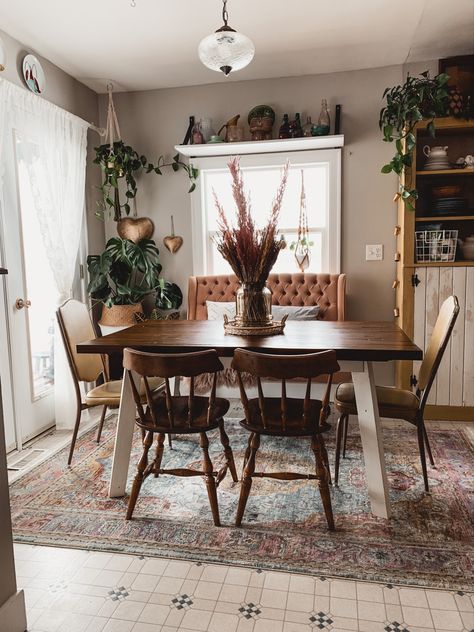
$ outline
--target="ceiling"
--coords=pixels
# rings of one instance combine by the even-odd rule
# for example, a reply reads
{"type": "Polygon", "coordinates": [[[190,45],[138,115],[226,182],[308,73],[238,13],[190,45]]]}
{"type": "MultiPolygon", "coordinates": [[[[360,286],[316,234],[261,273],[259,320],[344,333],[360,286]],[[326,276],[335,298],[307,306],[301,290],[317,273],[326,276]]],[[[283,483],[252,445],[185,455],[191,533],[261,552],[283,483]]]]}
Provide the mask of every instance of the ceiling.
{"type": "Polygon", "coordinates": [[[105,92],[109,80],[116,90],[132,91],[240,80],[324,73],[386,66],[474,52],[474,4],[473,0],[337,0],[300,0],[294,4],[281,0],[228,0],[229,24],[252,39],[256,48],[255,58],[247,68],[227,78],[202,66],[197,57],[197,45],[202,38],[221,26],[221,0],[136,0],[136,7],[131,7],[130,0],[16,0],[8,2],[4,0],[0,7],[0,26],[9,34],[98,92],[105,92]]]}

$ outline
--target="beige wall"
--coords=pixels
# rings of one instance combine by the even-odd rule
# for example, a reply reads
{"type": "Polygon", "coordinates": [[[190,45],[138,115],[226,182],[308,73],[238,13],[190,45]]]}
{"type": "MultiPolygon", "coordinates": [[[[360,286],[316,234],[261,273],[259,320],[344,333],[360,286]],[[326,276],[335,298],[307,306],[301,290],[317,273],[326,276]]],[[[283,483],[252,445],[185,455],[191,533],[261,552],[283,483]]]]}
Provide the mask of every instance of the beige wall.
{"type": "MultiPolygon", "coordinates": [[[[99,118],[98,107],[98,97],[96,93],[47,60],[38,55],[46,77],[46,87],[43,97],[49,101],[87,121],[97,123],[99,118]]],[[[100,142],[99,136],[89,129],[88,138],[88,163],[86,181],[87,226],[90,246],[93,250],[101,248],[104,240],[104,225],[95,218],[97,195],[97,187],[100,183],[100,175],[96,166],[91,164],[93,147],[100,142]]],[[[22,79],[21,66],[24,55],[29,52],[35,53],[31,49],[0,30],[0,34],[6,50],[6,68],[0,75],[4,79],[21,86],[25,87],[22,79]]]]}
{"type": "MultiPolygon", "coordinates": [[[[378,128],[378,118],[384,88],[402,82],[405,69],[401,66],[384,68],[324,75],[251,81],[132,93],[116,94],[115,98],[123,139],[153,160],[162,153],[172,156],[174,143],[182,142],[190,113],[198,117],[210,116],[217,127],[233,114],[240,113],[245,121],[249,108],[260,103],[268,103],[276,110],[278,125],[283,113],[299,111],[317,118],[322,98],[327,98],[332,114],[336,103],[342,104],[342,129],[345,136],[342,183],[343,204],[342,215],[342,270],[348,274],[348,314],[350,319],[393,320],[394,293],[391,287],[395,272],[394,255],[395,243],[393,232],[396,219],[396,209],[392,199],[397,185],[394,177],[381,174],[379,169],[391,156],[391,147],[383,142],[378,128]],[[365,244],[384,244],[384,260],[380,262],[365,262],[365,244]]],[[[155,238],[160,248],[165,277],[176,282],[185,290],[188,276],[192,274],[191,227],[191,210],[185,175],[180,173],[163,176],[147,175],[140,178],[138,205],[140,214],[150,216],[156,224],[155,238]],[[184,245],[176,255],[170,255],[162,245],[162,237],[170,232],[169,215],[174,214],[176,232],[184,237],[184,245]]],[[[392,377],[391,368],[387,367],[380,375],[387,381],[392,377]]],[[[105,98],[101,96],[101,116],[105,115],[105,98]]]]}

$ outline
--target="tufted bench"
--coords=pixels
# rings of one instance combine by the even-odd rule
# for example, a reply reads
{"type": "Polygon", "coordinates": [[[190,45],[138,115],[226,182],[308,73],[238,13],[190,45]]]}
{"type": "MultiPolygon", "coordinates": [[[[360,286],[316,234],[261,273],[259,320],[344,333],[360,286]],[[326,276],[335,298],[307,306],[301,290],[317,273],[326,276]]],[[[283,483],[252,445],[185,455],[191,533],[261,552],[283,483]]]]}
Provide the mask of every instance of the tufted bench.
{"type": "MultiPolygon", "coordinates": [[[[313,306],[317,305],[321,308],[317,319],[337,321],[345,320],[345,302],[346,274],[286,273],[279,274],[270,274],[267,285],[272,290],[272,301],[273,305],[290,306],[313,306]]],[[[206,301],[229,302],[235,300],[235,293],[240,284],[234,275],[210,275],[189,278],[188,291],[188,312],[187,319],[192,320],[207,320],[207,315],[206,301]]],[[[233,371],[226,369],[222,376],[222,381],[219,385],[219,395],[225,397],[238,397],[238,390],[232,378],[233,371]]],[[[346,373],[339,373],[334,375],[334,384],[351,381],[351,375],[346,373]]],[[[294,384],[288,384],[290,390],[296,389],[292,396],[299,397],[301,388],[294,384]]],[[[196,388],[206,392],[209,385],[203,382],[200,386],[196,384],[196,388]]],[[[322,377],[316,381],[324,382],[326,378],[322,377]]]]}
{"type": "MultiPolygon", "coordinates": [[[[270,274],[267,285],[272,292],[272,301],[273,305],[290,306],[312,306],[319,305],[320,309],[318,319],[336,321],[345,320],[345,300],[346,274],[286,273],[280,274],[270,274]]],[[[206,301],[216,301],[229,302],[234,300],[236,291],[239,286],[237,278],[232,275],[190,277],[188,289],[188,312],[187,319],[192,320],[203,320],[207,319],[206,301]]]]}

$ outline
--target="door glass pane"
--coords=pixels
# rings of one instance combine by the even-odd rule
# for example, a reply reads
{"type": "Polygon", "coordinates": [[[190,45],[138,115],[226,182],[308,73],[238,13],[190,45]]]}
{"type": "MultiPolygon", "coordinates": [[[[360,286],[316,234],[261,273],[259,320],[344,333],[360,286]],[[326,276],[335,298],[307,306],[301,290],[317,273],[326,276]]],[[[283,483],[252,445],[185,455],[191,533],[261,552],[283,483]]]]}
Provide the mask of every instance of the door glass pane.
{"type": "Polygon", "coordinates": [[[17,172],[21,214],[22,245],[24,265],[26,296],[21,298],[31,300],[31,305],[26,311],[28,326],[30,361],[30,379],[32,399],[36,399],[49,393],[54,385],[54,335],[55,309],[58,297],[54,280],[41,234],[28,165],[28,161],[41,160],[33,143],[26,143],[17,137],[17,172]]]}

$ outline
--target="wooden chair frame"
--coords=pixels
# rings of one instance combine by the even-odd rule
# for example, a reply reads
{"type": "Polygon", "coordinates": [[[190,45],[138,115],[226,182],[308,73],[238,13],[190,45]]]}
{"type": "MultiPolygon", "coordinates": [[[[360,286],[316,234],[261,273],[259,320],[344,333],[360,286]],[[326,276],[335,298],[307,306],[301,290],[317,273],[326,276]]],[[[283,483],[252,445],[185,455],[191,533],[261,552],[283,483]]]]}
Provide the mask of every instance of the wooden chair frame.
{"type": "Polygon", "coordinates": [[[330,429],[327,419],[329,412],[329,400],[333,376],[340,368],[334,351],[326,351],[319,353],[289,356],[257,353],[237,348],[234,355],[232,366],[237,372],[241,398],[245,413],[245,419],[240,424],[250,432],[244,460],[241,490],[236,518],[236,526],[241,526],[243,516],[252,485],[252,479],[265,477],[282,480],[317,480],[329,531],[335,529],[329,488],[330,480],[329,463],[323,433],[330,429]],[[312,450],[315,457],[316,473],[312,474],[293,472],[256,472],[256,455],[260,445],[261,435],[310,437],[312,450]],[[307,382],[300,425],[289,427],[289,421],[295,401],[287,397],[287,381],[296,378],[305,378],[307,382]],[[262,386],[262,378],[281,379],[281,402],[279,419],[267,418],[266,402],[262,386]],[[258,398],[258,405],[261,427],[257,427],[252,417],[251,402],[248,398],[242,378],[244,372],[249,373],[257,378],[258,398]],[[311,400],[311,388],[313,379],[321,375],[328,375],[326,390],[323,400],[311,400]],[[316,411],[319,418],[310,418],[316,411]]]}
{"type": "MultiPolygon", "coordinates": [[[[429,487],[425,448],[432,468],[435,465],[424,419],[424,412],[432,385],[453,331],[460,309],[458,300],[456,296],[450,296],[444,301],[436,322],[427,352],[420,368],[420,380],[415,394],[419,400],[419,406],[414,420],[405,419],[417,427],[417,437],[425,491],[429,493],[429,487]],[[436,343],[435,336],[440,337],[439,344],[436,343]],[[439,326],[440,332],[436,331],[439,326]],[[444,324],[444,332],[442,329],[444,324]]],[[[338,486],[341,449],[343,459],[346,455],[346,449],[349,418],[349,414],[343,412],[338,418],[336,430],[335,469],[334,483],[338,486]]]]}
{"type": "MultiPolygon", "coordinates": [[[[156,354],[124,349],[124,366],[129,373],[134,372],[139,374],[144,381],[147,404],[147,411],[140,404],[140,397],[132,376],[130,380],[138,414],[137,424],[145,431],[144,447],[132,488],[126,516],[127,521],[132,518],[143,481],[151,474],[156,478],[163,474],[183,477],[196,476],[204,476],[213,519],[215,526],[220,526],[217,491],[219,485],[229,470],[234,482],[238,481],[234,459],[228,436],[225,431],[223,416],[219,415],[218,401],[216,397],[217,374],[223,367],[215,350],[181,354],[156,354]],[[161,468],[165,437],[183,433],[189,434],[199,434],[203,458],[202,470],[187,468],[161,468]],[[213,373],[213,382],[209,398],[205,422],[197,425],[198,420],[195,415],[197,398],[194,392],[194,378],[202,373],[213,373]],[[209,455],[207,431],[218,428],[225,459],[224,465],[216,472],[209,455]],[[164,424],[158,413],[158,405],[149,386],[148,378],[157,376],[165,378],[165,402],[167,417],[164,424]],[[178,376],[190,377],[190,389],[188,397],[172,396],[169,380],[178,376]],[[187,399],[187,416],[183,423],[179,423],[175,402],[187,399]],[[153,443],[153,435],[157,433],[157,442],[155,458],[149,463],[148,455],[153,443]]],[[[225,402],[227,411],[230,402],[221,399],[220,402],[225,402]]]]}

